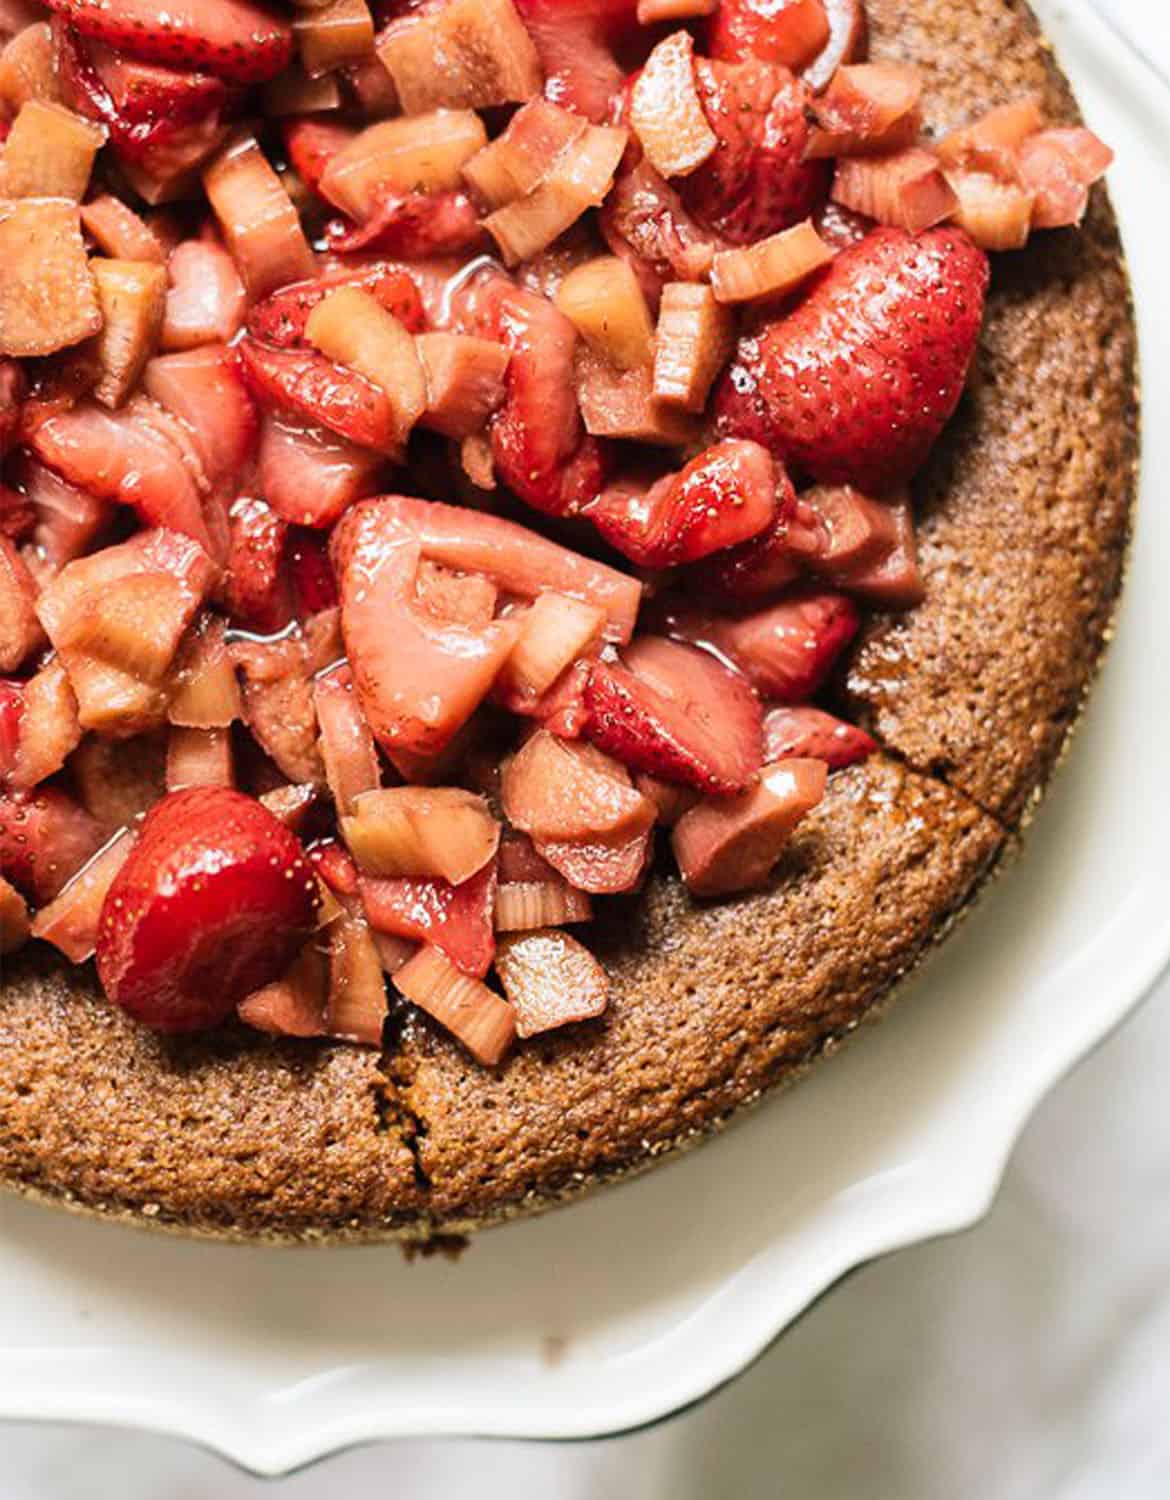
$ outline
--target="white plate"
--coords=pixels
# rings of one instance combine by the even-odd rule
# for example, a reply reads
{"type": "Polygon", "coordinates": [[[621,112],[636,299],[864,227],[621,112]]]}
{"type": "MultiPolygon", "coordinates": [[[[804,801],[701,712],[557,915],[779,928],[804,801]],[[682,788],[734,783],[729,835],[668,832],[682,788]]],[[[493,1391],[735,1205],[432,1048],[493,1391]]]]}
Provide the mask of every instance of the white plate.
{"type": "Polygon", "coordinates": [[[1170,637],[1170,521],[1157,489],[1169,462],[1170,348],[1152,334],[1170,327],[1164,243],[1170,187],[1161,155],[1170,133],[1170,98],[1110,31],[1077,8],[1042,6],[1090,119],[1119,152],[1112,183],[1124,225],[1144,328],[1147,477],[1129,586],[1115,648],[1071,757],[1033,831],[1025,859],[1001,881],[885,1022],[800,1086],[691,1156],[548,1217],[490,1232],[455,1265],[440,1258],[407,1266],[396,1249],[260,1250],[171,1241],[0,1198],[0,1416],[105,1421],[187,1436],[272,1475],[361,1440],[424,1433],[576,1438],[640,1425],[697,1399],[736,1374],[834,1279],[873,1255],[972,1223],[985,1211],[1022,1124],[1048,1087],[1133,1006],[1170,952],[1170,811],[1164,750],[1170,738],[1165,646],[1170,637]]]}

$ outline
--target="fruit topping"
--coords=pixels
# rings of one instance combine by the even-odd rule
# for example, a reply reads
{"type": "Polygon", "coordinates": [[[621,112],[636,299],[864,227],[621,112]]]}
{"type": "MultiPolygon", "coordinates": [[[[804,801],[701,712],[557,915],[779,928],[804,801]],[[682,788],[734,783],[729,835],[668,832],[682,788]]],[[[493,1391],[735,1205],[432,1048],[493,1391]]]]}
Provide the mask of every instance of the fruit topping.
{"type": "Polygon", "coordinates": [[[552,928],[516,934],[500,938],[495,962],[505,993],[514,1012],[517,1037],[525,1038],[603,1014],[608,1001],[610,983],[604,969],[587,949],[570,935],[552,928]]]}
{"type": "Polygon", "coordinates": [[[825,92],[812,105],[815,124],[806,149],[809,157],[850,156],[889,152],[912,146],[921,126],[922,77],[916,68],[894,63],[866,63],[838,68],[825,92]]]}
{"type": "Polygon", "coordinates": [[[593,258],[571,270],[560,283],[555,300],[557,306],[573,324],[581,336],[598,355],[620,369],[636,369],[652,364],[655,348],[655,330],[643,290],[635,272],[626,261],[616,256],[593,258]]]}
{"type": "Polygon", "coordinates": [[[816,58],[830,41],[830,25],[824,0],[721,0],[707,31],[708,46],[713,57],[736,60],[748,55],[798,71],[816,58]]]}
{"type": "Polygon", "coordinates": [[[662,289],[653,358],[653,396],[660,401],[677,405],[691,413],[703,412],[711,387],[735,345],[734,315],[718,301],[710,285],[682,281],[668,283],[662,289]]]}
{"type": "Polygon", "coordinates": [[[355,813],[357,798],[380,787],[381,777],[376,747],[354,695],[352,675],[345,665],[321,675],[314,682],[314,706],[320,731],[320,748],[330,792],[339,817],[355,813]]]}
{"type": "Polygon", "coordinates": [[[409,878],[389,879],[361,877],[360,892],[367,919],[375,930],[397,938],[434,945],[465,973],[481,978],[491,965],[495,949],[493,918],[497,886],[495,861],[457,887],[441,879],[409,878]]]}
{"type": "Polygon", "coordinates": [[[76,965],[94,956],[103,904],[110,886],[128,858],[136,838],[134,831],[123,829],[77,872],[51,902],[41,908],[32,923],[31,935],[52,944],[76,965]]]}
{"type": "Polygon", "coordinates": [[[55,786],[40,786],[31,791],[7,793],[0,791],[0,874],[37,905],[45,905],[55,897],[106,841],[101,825],[73,799],[55,786]]]}
{"type": "Polygon", "coordinates": [[[0,876],[0,957],[18,950],[27,940],[30,934],[30,925],[27,904],[19,892],[4,878],[0,876]]]}
{"type": "Polygon", "coordinates": [[[811,221],[806,221],[746,247],[739,247],[715,254],[711,274],[711,287],[717,301],[724,304],[758,301],[784,296],[833,259],[834,251],[820,237],[811,221]]]}
{"type": "Polygon", "coordinates": [[[0,355],[32,356],[47,355],[69,347],[100,331],[102,318],[94,279],[85,253],[77,204],[56,198],[31,198],[19,200],[0,200],[0,262],[6,270],[0,282],[0,355]]]}
{"type": "Polygon", "coordinates": [[[404,996],[432,1017],[461,1042],[478,1062],[488,1067],[500,1064],[516,1036],[516,1016],[512,1006],[477,979],[463,972],[437,947],[425,945],[394,975],[394,983],[404,996]]]}
{"type": "Polygon", "coordinates": [[[512,266],[535,256],[571,227],[589,209],[599,207],[610,190],[629,137],[624,129],[590,125],[552,161],[545,176],[529,193],[493,211],[483,221],[485,229],[492,235],[506,264],[512,266]]]}
{"type": "Polygon", "coordinates": [[[89,263],[96,282],[103,323],[94,348],[102,371],[92,392],[97,401],[111,408],[122,405],[136,386],[151,355],[156,351],[162,329],[166,297],[166,271],[154,261],[126,261],[94,257],[89,263]]]}
{"type": "Polygon", "coordinates": [[[403,112],[411,116],[439,107],[476,109],[525,101],[540,91],[543,79],[538,53],[511,0],[439,0],[392,21],[378,40],[378,54],[394,82],[403,112]]]}
{"type": "Polygon", "coordinates": [[[22,684],[17,745],[11,759],[10,783],[13,787],[27,790],[59,771],[82,739],[77,700],[62,662],[55,655],[45,666],[22,684]]]}
{"type": "Polygon", "coordinates": [[[680,29],[655,47],[631,88],[630,124],[649,162],[665,177],[685,176],[699,168],[717,148],[720,143],[708,120],[696,86],[694,63],[694,40],[690,33],[680,29]]]}
{"type": "Polygon", "coordinates": [[[242,134],[228,144],[203,173],[204,187],[228,249],[250,296],[256,299],[288,283],[314,276],[315,262],[296,209],[279,177],[265,158],[253,136],[242,134]]]}
{"type": "Polygon", "coordinates": [[[57,104],[31,100],[24,104],[12,124],[3,152],[3,185],[5,197],[14,198],[61,198],[79,202],[85,195],[96,155],[106,139],[104,130],[57,104]]]}
{"type": "Polygon", "coordinates": [[[21,554],[6,536],[0,535],[0,672],[17,670],[42,642],[45,638],[36,613],[37,587],[21,554]]]}
{"type": "Polygon", "coordinates": [[[882,155],[844,158],[838,162],[832,188],[833,200],[851,210],[883,224],[903,228],[915,234],[952,216],[958,206],[956,195],[950,186],[934,153],[916,146],[882,155]]]}
{"type": "Polygon", "coordinates": [[[767,763],[797,758],[822,760],[832,771],[863,760],[876,751],[877,744],[866,732],[810,705],[772,708],[764,717],[764,756],[767,763]]]}
{"type": "Polygon", "coordinates": [[[229,342],[239,330],[244,318],[246,294],[234,261],[220,245],[207,239],[183,240],[171,254],[167,264],[168,286],[161,339],[162,347],[168,350],[185,350],[202,345],[229,342]]]}

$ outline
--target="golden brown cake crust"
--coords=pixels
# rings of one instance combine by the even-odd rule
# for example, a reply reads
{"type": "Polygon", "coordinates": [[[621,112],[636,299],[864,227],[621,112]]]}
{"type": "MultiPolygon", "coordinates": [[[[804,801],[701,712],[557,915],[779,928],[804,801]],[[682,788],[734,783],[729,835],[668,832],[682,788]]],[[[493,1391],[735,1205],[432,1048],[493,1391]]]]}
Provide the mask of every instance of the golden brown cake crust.
{"type": "MultiPolygon", "coordinates": [[[[970,901],[1049,773],[1088,686],[1106,634],[1123,567],[1137,443],[1134,333],[1119,242],[1105,195],[1098,190],[1086,232],[1044,235],[1032,250],[999,260],[973,387],[918,489],[928,600],[907,619],[874,621],[841,677],[841,694],[890,752],[832,778],[826,800],[800,829],[769,892],[715,906],[695,905],[669,876],[656,876],[644,900],[616,903],[597,928],[597,944],[616,981],[607,1017],[525,1045],[498,1071],[481,1070],[423,1018],[413,1022],[384,1059],[362,1049],[269,1041],[241,1032],[175,1043],[145,1033],[97,997],[92,977],[32,952],[7,965],[0,988],[0,1182],[40,1196],[149,1223],[248,1238],[367,1237],[458,1229],[549,1204],[691,1141],[806,1065],[854,1027],[970,901]]],[[[1076,109],[1028,10],[1013,0],[870,0],[874,56],[906,56],[926,72],[933,125],[941,129],[1008,97],[1040,91],[1052,115],[1073,119],[1076,109]]]]}

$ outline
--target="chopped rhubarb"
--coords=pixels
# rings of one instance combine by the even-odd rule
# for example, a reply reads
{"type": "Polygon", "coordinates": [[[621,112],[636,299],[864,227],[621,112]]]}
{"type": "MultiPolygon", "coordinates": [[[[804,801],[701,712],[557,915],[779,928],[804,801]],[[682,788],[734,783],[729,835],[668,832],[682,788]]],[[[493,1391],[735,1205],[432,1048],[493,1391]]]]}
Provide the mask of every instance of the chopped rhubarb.
{"type": "Polygon", "coordinates": [[[172,726],[169,732],[166,765],[166,790],[171,793],[191,787],[206,786],[233,787],[235,778],[230,732],[224,728],[191,728],[172,726]]]}
{"type": "Polygon", "coordinates": [[[54,47],[50,25],[34,18],[35,24],[27,25],[0,48],[0,103],[6,107],[6,112],[14,117],[29,100],[60,101],[60,90],[54,58],[54,47]]]}
{"type": "MultiPolygon", "coordinates": [[[[270,119],[338,110],[343,102],[340,70],[337,74],[327,73],[311,78],[301,65],[295,63],[263,87],[263,111],[270,119]]],[[[369,61],[377,68],[377,64],[371,55],[369,61]]]]}
{"type": "Polygon", "coordinates": [[[371,1046],[380,1046],[387,1012],[387,998],[380,949],[364,918],[357,912],[344,911],[328,926],[329,948],[329,988],[325,1011],[325,1032],[332,1037],[371,1046]]]}
{"type": "Polygon", "coordinates": [[[76,344],[100,330],[102,316],[82,237],[79,211],[75,203],[55,198],[0,200],[0,261],[6,274],[0,280],[0,355],[33,356],[50,354],[76,344]]]}
{"type": "Polygon", "coordinates": [[[713,382],[732,353],[735,339],[734,313],[720,303],[711,287],[703,283],[671,282],[662,288],[657,331],[655,336],[652,392],[655,398],[697,414],[703,411],[713,382]]]}
{"type": "Polygon", "coordinates": [[[394,983],[401,993],[452,1033],[481,1064],[494,1067],[501,1062],[516,1036],[516,1018],[513,1008],[480,981],[462,972],[436,947],[426,945],[394,975],[394,983]]]}
{"type": "Polygon", "coordinates": [[[1022,248],[1027,243],[1032,224],[1035,195],[1017,184],[1002,181],[986,172],[955,168],[946,171],[947,181],[959,201],[952,220],[966,231],[980,248],[989,251],[1004,251],[1022,248]]]}
{"type": "Polygon", "coordinates": [[[417,336],[416,351],[425,377],[426,407],[420,419],[424,425],[454,439],[463,439],[481,431],[492,414],[504,402],[505,377],[511,354],[502,344],[469,335],[445,332],[436,332],[417,336]]]}
{"type": "Polygon", "coordinates": [[[289,635],[270,642],[237,638],[232,645],[232,655],[241,676],[244,719],[257,743],[290,782],[324,785],[325,769],[318,746],[318,729],[313,690],[312,672],[305,640],[297,635],[289,635]]]}
{"type": "Polygon", "coordinates": [[[96,155],[106,138],[104,130],[57,104],[31,100],[24,104],[12,125],[3,153],[3,184],[5,195],[11,198],[61,198],[79,202],[86,192],[96,155]]]}
{"type": "Polygon", "coordinates": [[[752,56],[798,71],[817,57],[830,41],[830,25],[824,0],[722,0],[708,29],[708,46],[712,56],[736,61],[746,56],[752,56]]]}
{"type": "Polygon", "coordinates": [[[868,497],[849,486],[819,486],[804,492],[799,499],[800,513],[804,524],[802,537],[798,542],[794,528],[793,543],[795,551],[816,571],[832,581],[863,569],[885,557],[899,540],[897,513],[891,505],[868,497]]]}
{"type": "Polygon", "coordinates": [[[673,827],[680,817],[698,802],[699,794],[692,788],[665,781],[645,773],[640,773],[634,779],[636,788],[652,801],[656,809],[656,821],[659,826],[673,827]]]}
{"type": "Polygon", "coordinates": [[[830,261],[835,253],[820,237],[811,221],[806,221],[747,247],[738,247],[715,255],[711,276],[711,285],[716,300],[725,304],[762,300],[785,295],[830,261]]]}
{"type": "Polygon", "coordinates": [[[376,260],[371,264],[333,271],[322,277],[283,288],[252,308],[248,318],[248,331],[258,339],[285,349],[304,344],[306,326],[310,313],[329,293],[341,286],[356,285],[371,293],[379,303],[412,333],[421,333],[427,321],[417,283],[406,270],[376,260]]]}
{"type": "Polygon", "coordinates": [[[315,939],[306,944],[287,971],[278,979],[246,996],[238,1007],[239,1018],[247,1025],[270,1035],[308,1038],[321,1036],[325,1030],[325,1012],[329,978],[328,960],[315,939]]]}
{"type": "Polygon", "coordinates": [[[167,715],[170,724],[193,728],[227,728],[241,716],[240,692],[226,642],[223,621],[213,614],[205,614],[189,636],[176,661],[167,715]]]}
{"type": "Polygon", "coordinates": [[[656,45],[633,85],[630,102],[630,124],[652,166],[665,177],[684,176],[698,169],[718,147],[718,138],[708,122],[696,85],[694,66],[694,40],[690,33],[681,29],[656,45]]]}
{"type": "Polygon", "coordinates": [[[374,24],[366,0],[327,0],[326,4],[302,9],[293,23],[293,31],[302,66],[309,78],[317,78],[372,54],[374,45],[374,24]]]}
{"type": "Polygon", "coordinates": [[[812,705],[772,708],[764,717],[764,755],[767,763],[794,758],[809,758],[824,761],[830,770],[842,768],[864,760],[877,750],[876,742],[863,730],[812,705]]]}
{"type": "Polygon", "coordinates": [[[609,981],[604,969],[587,949],[569,934],[554,930],[542,930],[501,938],[497,949],[496,970],[515,1015],[517,1036],[525,1038],[599,1016],[605,1010],[609,995],[609,981]]]}
{"type": "Polygon", "coordinates": [[[0,671],[9,672],[18,669],[33,651],[43,643],[45,637],[37,616],[37,586],[21,554],[6,536],[0,535],[0,671]]]}
{"type": "MultiPolygon", "coordinates": [[[[318,800],[319,789],[314,784],[296,784],[288,783],[262,794],[259,800],[279,821],[296,833],[301,834],[318,800]]],[[[323,886],[323,891],[328,895],[328,889],[323,886]]]]}
{"type": "Polygon", "coordinates": [[[329,201],[360,224],[372,218],[385,197],[411,192],[434,193],[458,189],[463,166],[487,144],[486,131],[478,116],[468,110],[443,110],[419,116],[391,119],[369,126],[335,153],[321,176],[320,191],[329,201]]]}
{"type": "Polygon", "coordinates": [[[91,859],[66,885],[55,899],[39,911],[32,925],[32,936],[51,943],[76,965],[82,963],[94,955],[103,904],[110,886],[128,858],[137,835],[129,830],[123,830],[91,859]]]}
{"type": "Polygon", "coordinates": [[[463,177],[480,199],[494,209],[523,197],[539,185],[562,150],[583,134],[586,123],[580,116],[537,96],[518,110],[501,135],[483,147],[462,165],[463,177]]]}
{"type": "Polygon", "coordinates": [[[589,895],[570,884],[550,866],[546,866],[549,875],[546,879],[501,881],[497,891],[495,911],[495,928],[497,933],[514,932],[581,923],[592,920],[593,909],[589,895]]]}
{"type": "Polygon", "coordinates": [[[1016,153],[1019,175],[1024,187],[1034,194],[1032,228],[1047,229],[1080,224],[1087,210],[1089,189],[1106,172],[1114,154],[1091,132],[1083,128],[1054,128],[1041,131],[1025,140],[1016,153]]]}
{"type": "Polygon", "coordinates": [[[457,886],[473,876],[494,858],[499,840],[499,827],[482,798],[458,788],[427,788],[406,786],[360,793],[354,800],[352,814],[340,818],[344,837],[360,868],[369,875],[384,877],[437,877],[457,886]]]}
{"type": "Polygon", "coordinates": [[[693,894],[709,897],[758,888],[766,884],[796,825],[823,798],[827,769],[824,761],[808,759],[784,760],[763,769],[757,785],[733,798],[702,803],[681,818],[673,831],[672,846],[685,882],[693,894]]]}
{"type": "Polygon", "coordinates": [[[482,222],[497,243],[505,263],[511,266],[531,258],[572,226],[587,210],[601,205],[610,189],[627,144],[628,132],[614,127],[588,126],[579,138],[566,146],[537,187],[525,196],[494,211],[482,222]]]}
{"type": "Polygon", "coordinates": [[[28,907],[23,897],[8,880],[0,876],[0,957],[16,952],[30,937],[30,927],[28,907]]]}
{"type": "Polygon", "coordinates": [[[694,418],[674,405],[659,402],[654,394],[652,369],[647,363],[628,369],[620,369],[585,346],[578,350],[575,362],[576,384],[582,419],[588,433],[595,437],[627,440],[656,446],[685,447],[698,442],[700,428],[694,418]]]}
{"type": "Polygon", "coordinates": [[[654,356],[654,329],[646,299],[637,275],[626,261],[615,256],[590,260],[571,271],[561,283],[556,296],[556,304],[594,351],[620,369],[636,369],[650,364],[654,356]]]}
{"type": "Polygon", "coordinates": [[[843,158],[838,162],[832,189],[832,199],[846,207],[882,223],[918,233],[948,218],[958,206],[958,200],[943,173],[938,156],[916,146],[891,153],[869,157],[843,158]]]}
{"type": "Polygon", "coordinates": [[[644,27],[677,20],[689,20],[709,16],[716,12],[719,6],[719,0],[638,0],[637,15],[638,23],[644,27]]]}
{"type": "Polygon", "coordinates": [[[116,741],[92,734],[86,735],[69,760],[69,773],[84,807],[108,835],[135,824],[165,792],[165,773],[166,737],[164,733],[144,735],[128,741],[116,741]]]}
{"type": "Polygon", "coordinates": [[[577,658],[592,654],[600,643],[605,622],[605,613],[596,606],[564,595],[548,592],[538,596],[522,621],[521,630],[505,669],[511,687],[523,694],[538,697],[546,692],[560,676],[577,658]]]}
{"type": "Polygon", "coordinates": [[[19,789],[29,789],[59,771],[81,740],[77,701],[63,664],[54,656],[46,665],[23,684],[22,703],[17,750],[13,760],[10,778],[12,786],[19,789]]]}
{"type": "Polygon", "coordinates": [[[338,815],[342,817],[353,814],[358,797],[381,786],[381,774],[375,744],[357,703],[349,667],[341,667],[317,678],[314,684],[314,703],[321,736],[321,751],[329,787],[338,815]]]}
{"type": "Polygon", "coordinates": [[[1041,131],[1044,125],[1042,102],[1035,96],[1027,97],[993,108],[968,125],[956,129],[941,138],[936,145],[937,154],[947,167],[966,167],[987,172],[1007,180],[1014,176],[1016,150],[1030,137],[1041,131]]]}
{"type": "Polygon", "coordinates": [[[69,796],[54,786],[41,786],[29,792],[0,793],[0,872],[38,906],[50,902],[102,846],[106,837],[99,823],[69,796]]]}
{"type": "Polygon", "coordinates": [[[243,134],[232,141],[203,172],[204,186],[227,246],[251,297],[259,298],[278,287],[314,275],[315,263],[295,208],[281,182],[251,135],[243,134]]]}
{"type": "Polygon", "coordinates": [[[914,67],[894,63],[866,63],[838,68],[825,92],[817,99],[813,110],[816,122],[805,151],[808,157],[852,156],[898,150],[914,144],[921,122],[922,75],[914,67]]]}
{"type": "Polygon", "coordinates": [[[901,500],[891,505],[895,524],[895,541],[886,554],[878,560],[840,571],[835,579],[838,585],[874,608],[896,611],[908,610],[922,602],[925,590],[918,562],[913,515],[909,501],[901,500]]]}
{"type": "Polygon", "coordinates": [[[95,344],[102,371],[93,392],[98,401],[109,407],[121,406],[137,384],[148,360],[155,351],[162,328],[166,294],[166,271],[154,261],[126,261],[94,257],[90,264],[97,286],[104,323],[95,344]]]}
{"type": "Polygon", "coordinates": [[[161,239],[138,214],[120,199],[106,192],[81,206],[81,223],[86,232],[105,255],[121,260],[166,262],[166,253],[161,239]]]}
{"type": "Polygon", "coordinates": [[[161,340],[164,350],[184,350],[207,344],[228,342],[236,335],[243,321],[246,303],[245,289],[232,257],[217,243],[204,239],[182,241],[171,254],[167,267],[169,282],[161,340]]]}
{"type": "Polygon", "coordinates": [[[511,0],[443,0],[437,5],[424,7],[391,22],[378,41],[378,54],[394,82],[403,112],[410,116],[441,107],[479,109],[495,105],[523,102],[540,92],[543,76],[538,53],[511,0]]]}
{"type": "Polygon", "coordinates": [[[360,891],[367,918],[374,929],[402,939],[433,944],[464,972],[481,978],[489,969],[495,950],[493,919],[497,880],[495,861],[457,887],[443,880],[408,878],[394,879],[360,878],[360,891]]]}

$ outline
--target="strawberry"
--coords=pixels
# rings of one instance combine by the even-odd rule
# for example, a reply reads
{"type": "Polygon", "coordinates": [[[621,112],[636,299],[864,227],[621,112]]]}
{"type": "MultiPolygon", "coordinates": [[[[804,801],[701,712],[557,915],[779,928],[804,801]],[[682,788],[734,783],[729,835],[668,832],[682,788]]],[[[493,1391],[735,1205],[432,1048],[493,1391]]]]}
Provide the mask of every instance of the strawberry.
{"type": "Polygon", "coordinates": [[[477,209],[465,193],[450,191],[430,194],[417,192],[387,196],[366,224],[356,226],[346,219],[333,220],[327,227],[326,236],[329,248],[337,253],[378,252],[410,260],[452,255],[469,255],[485,246],[485,238],[477,209]]]}
{"type": "Polygon", "coordinates": [[[775,511],[771,523],[755,537],[710,558],[693,570],[691,576],[701,595],[714,592],[736,601],[757,599],[773,595],[799,578],[805,553],[819,537],[819,533],[807,525],[790,479],[782,463],[776,462],[777,485],[775,511]]]}
{"type": "Polygon", "coordinates": [[[823,760],[831,769],[838,769],[864,760],[877,750],[876,742],[863,730],[812,705],[771,709],[764,717],[764,760],[768,763],[793,757],[823,760]]]}
{"type": "Polygon", "coordinates": [[[605,539],[637,565],[657,569],[693,561],[743,542],[762,532],[773,520],[777,510],[777,475],[767,450],[752,442],[725,441],[705,450],[678,473],[661,478],[645,492],[617,485],[603,492],[585,512],[605,539]]]}
{"type": "Polygon", "coordinates": [[[259,485],[270,506],[283,520],[304,526],[330,527],[354,500],[376,493],[383,465],[379,456],[319,427],[284,421],[267,414],[262,424],[259,454],[259,485]]]}
{"type": "Polygon", "coordinates": [[[761,765],[761,708],[755,693],[745,680],[708,654],[655,635],[637,638],[620,662],[597,664],[591,676],[585,699],[591,715],[586,731],[590,741],[630,768],[719,795],[742,791],[761,765]]]}
{"type": "Polygon", "coordinates": [[[292,612],[288,581],[284,568],[285,550],[288,527],[260,498],[244,496],[235,501],[230,513],[230,545],[225,577],[225,599],[230,616],[237,624],[262,634],[271,634],[281,631],[291,622],[292,612]]]}
{"type": "Polygon", "coordinates": [[[186,70],[204,69],[230,81],[246,84],[267,81],[283,69],[291,59],[293,40],[291,26],[285,19],[249,0],[176,0],[162,11],[148,0],[51,0],[51,8],[80,33],[142,60],[186,70]]]}
{"type": "Polygon", "coordinates": [[[37,516],[36,509],[25,495],[0,483],[0,538],[19,543],[27,538],[36,525],[37,516]]]}
{"type": "Polygon", "coordinates": [[[701,224],[733,244],[750,244],[809,217],[828,195],[829,171],[825,162],[803,160],[810,132],[805,113],[811,98],[808,88],[784,69],[757,60],[737,64],[699,59],[695,63],[695,80],[706,116],[719,141],[717,149],[698,169],[677,184],[683,205],[701,224]]]}
{"type": "Polygon", "coordinates": [[[16,765],[20,745],[21,729],[24,712],[24,682],[0,677],[0,784],[4,784],[11,775],[16,765]]]}
{"type": "Polygon", "coordinates": [[[614,53],[615,45],[637,33],[637,0],[517,0],[516,7],[535,43],[545,76],[545,94],[552,102],[580,113],[598,123],[605,120],[611,97],[622,87],[622,72],[614,53]]]}
{"type": "Polygon", "coordinates": [[[101,912],[96,953],[98,975],[109,998],[137,1019],[161,1031],[186,1032],[213,1026],[226,1019],[245,995],[279,978],[314,931],[320,899],[316,881],[297,839],[257,801],[224,787],[198,787],[171,794],[155,805],[143,824],[138,841],[110,887],[101,912]]]}
{"type": "Polygon", "coordinates": [[[52,900],[82,866],[96,853],[107,837],[98,822],[71,798],[55,787],[41,786],[30,792],[0,793],[0,873],[38,905],[52,900]]]}
{"type": "Polygon", "coordinates": [[[356,133],[353,129],[335,122],[327,116],[320,117],[307,115],[293,117],[283,122],[282,131],[285,149],[290,164],[299,177],[311,190],[316,191],[324,172],[335,155],[353,140],[356,133]]]}
{"type": "Polygon", "coordinates": [[[777,603],[748,614],[732,617],[713,616],[698,610],[665,608],[667,632],[675,638],[712,648],[741,671],[765,699],[787,704],[805,702],[820,688],[841,651],[856,634],[860,613],[849,597],[835,592],[797,592],[777,603]]]}
{"type": "Polygon", "coordinates": [[[14,359],[0,359],[0,458],[7,454],[20,435],[21,423],[21,404],[26,393],[26,382],[22,367],[14,359]]]}
{"type": "Polygon", "coordinates": [[[464,972],[480,978],[488,971],[495,953],[494,912],[497,878],[496,860],[492,859],[482,870],[456,887],[440,879],[403,878],[385,879],[361,877],[358,883],[367,919],[375,930],[398,937],[432,943],[464,972]]]}
{"type": "Polygon", "coordinates": [[[916,237],[898,229],[881,229],[837,257],[794,310],[741,339],[737,354],[715,393],[718,427],[725,433],[756,438],[792,466],[827,484],[848,484],[877,495],[905,481],[920,467],[959,400],[978,337],[989,275],[987,256],[960,230],[944,226],[916,237]]]}
{"type": "Polygon", "coordinates": [[[813,60],[829,41],[830,31],[824,0],[722,0],[706,28],[707,49],[712,57],[732,61],[751,57],[797,70],[813,60]]]}
{"type": "Polygon", "coordinates": [[[287,411],[324,426],[357,444],[389,453],[398,446],[398,427],[394,409],[386,393],[360,374],[336,364],[311,350],[276,348],[245,335],[234,348],[245,383],[264,408],[287,411]]]}
{"type": "Polygon", "coordinates": [[[355,285],[370,293],[412,333],[422,332],[427,321],[417,286],[407,271],[390,266],[374,264],[285,286],[254,306],[248,316],[248,332],[256,338],[285,349],[303,345],[305,325],[312,310],[332,290],[340,286],[355,285]]]}
{"type": "Polygon", "coordinates": [[[147,364],[143,377],[144,390],[156,401],[190,428],[204,471],[212,487],[232,489],[255,447],[258,415],[226,346],[212,343],[193,349],[156,357],[147,364]]]}
{"type": "Polygon", "coordinates": [[[67,482],[27,455],[19,462],[19,481],[35,516],[33,542],[50,571],[56,571],[85,552],[111,518],[112,506],[107,502],[67,482]]]}

